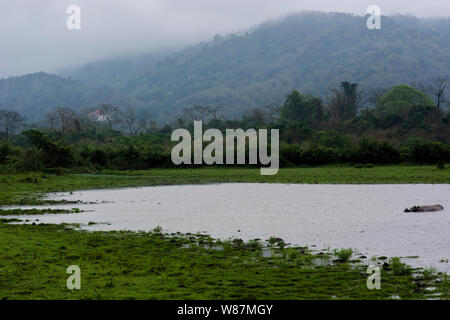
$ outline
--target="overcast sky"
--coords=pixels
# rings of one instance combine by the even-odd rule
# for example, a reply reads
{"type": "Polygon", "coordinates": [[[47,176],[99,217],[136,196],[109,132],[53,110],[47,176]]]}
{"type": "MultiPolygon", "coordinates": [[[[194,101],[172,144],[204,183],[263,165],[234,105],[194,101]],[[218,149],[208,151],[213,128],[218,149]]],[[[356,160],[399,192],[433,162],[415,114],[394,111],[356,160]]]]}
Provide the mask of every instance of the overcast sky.
{"type": "Polygon", "coordinates": [[[399,13],[407,13],[422,17],[433,16],[450,16],[450,0],[444,0],[209,0],[8,0],[0,0],[0,77],[40,71],[56,72],[63,67],[77,65],[111,56],[140,53],[162,48],[179,47],[210,39],[216,34],[226,34],[249,28],[267,20],[274,19],[289,13],[304,10],[334,11],[364,14],[369,5],[378,5],[384,15],[399,13]],[[65,10],[71,4],[77,4],[81,9],[81,30],[69,31],[66,26],[68,15],[65,10]]]}

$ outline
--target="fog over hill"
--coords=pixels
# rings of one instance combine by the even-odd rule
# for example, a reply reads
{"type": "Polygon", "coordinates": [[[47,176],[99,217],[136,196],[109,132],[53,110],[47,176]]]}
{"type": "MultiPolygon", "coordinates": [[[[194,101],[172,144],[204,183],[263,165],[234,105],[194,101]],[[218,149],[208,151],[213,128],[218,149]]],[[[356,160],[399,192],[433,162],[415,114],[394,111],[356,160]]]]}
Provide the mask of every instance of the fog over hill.
{"type": "Polygon", "coordinates": [[[51,109],[59,105],[77,109],[102,103],[108,103],[145,110],[157,120],[166,121],[175,118],[180,109],[198,104],[221,106],[228,117],[239,116],[248,108],[281,103],[288,93],[295,89],[325,98],[330,88],[338,86],[341,81],[358,82],[363,93],[378,88],[387,88],[395,84],[419,82],[427,84],[436,76],[450,76],[450,19],[420,19],[409,16],[382,17],[382,30],[369,30],[366,25],[367,17],[338,13],[306,12],[292,15],[280,20],[268,22],[241,34],[221,36],[176,52],[161,52],[132,57],[94,62],[73,70],[61,72],[60,76],[40,73],[0,80],[0,109],[12,109],[21,112],[30,119],[39,120],[51,109]]]}

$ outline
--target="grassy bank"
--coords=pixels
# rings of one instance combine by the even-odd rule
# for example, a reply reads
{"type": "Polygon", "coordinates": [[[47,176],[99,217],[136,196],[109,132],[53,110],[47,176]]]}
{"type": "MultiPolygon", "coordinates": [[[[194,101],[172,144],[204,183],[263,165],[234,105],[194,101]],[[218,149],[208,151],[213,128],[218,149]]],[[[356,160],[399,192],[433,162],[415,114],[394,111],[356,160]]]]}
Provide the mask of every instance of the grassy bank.
{"type": "MultiPolygon", "coordinates": [[[[203,235],[164,235],[156,230],[150,233],[112,232],[100,232],[90,233],[56,225],[8,225],[0,222],[0,299],[381,299],[400,298],[404,299],[449,298],[449,282],[446,277],[430,272],[420,272],[414,276],[412,270],[394,259],[385,264],[381,273],[381,290],[367,290],[367,267],[356,261],[349,263],[347,250],[336,255],[330,252],[314,253],[305,248],[285,248],[276,241],[272,241],[272,246],[254,241],[247,243],[239,241],[220,242],[203,235]],[[66,286],[66,268],[75,264],[81,268],[81,290],[68,290],[66,286]],[[268,256],[262,254],[262,247],[274,253],[268,256]],[[428,291],[426,287],[435,287],[435,291],[428,291]]],[[[350,260],[359,257],[353,254],[350,260]]]]}
{"type": "Polygon", "coordinates": [[[450,183],[450,168],[440,170],[433,166],[378,166],[371,168],[356,168],[348,166],[323,166],[325,167],[281,169],[276,176],[261,176],[259,169],[237,168],[166,169],[157,169],[138,171],[106,171],[99,174],[68,174],[59,176],[40,173],[16,174],[0,174],[0,205],[23,203],[36,203],[35,192],[69,191],[83,189],[108,188],[154,185],[232,182],[297,183],[330,183],[334,184],[359,183],[450,183]]]}
{"type": "MultiPolygon", "coordinates": [[[[382,266],[381,290],[368,290],[366,285],[367,277],[367,266],[358,261],[358,255],[349,256],[349,251],[317,253],[304,248],[285,248],[275,240],[269,248],[267,243],[234,241],[223,242],[199,235],[164,235],[157,231],[149,233],[115,232],[91,232],[75,230],[66,225],[8,225],[19,220],[3,218],[0,222],[0,299],[381,299],[400,298],[404,299],[449,298],[449,282],[446,276],[437,274],[431,270],[414,271],[397,260],[375,260],[370,263],[382,266]],[[66,286],[66,268],[74,264],[81,268],[82,289],[70,291],[66,286]],[[275,254],[267,257],[261,249],[275,254]]],[[[155,185],[231,182],[304,183],[450,183],[450,169],[440,170],[433,166],[390,166],[369,168],[335,167],[281,169],[277,176],[261,176],[258,169],[213,168],[191,169],[157,169],[145,171],[107,171],[96,174],[77,174],[55,175],[40,173],[14,174],[0,174],[0,205],[47,203],[39,195],[47,192],[68,191],[84,189],[124,187],[155,185]]],[[[23,211],[25,215],[36,211],[23,211]]]]}

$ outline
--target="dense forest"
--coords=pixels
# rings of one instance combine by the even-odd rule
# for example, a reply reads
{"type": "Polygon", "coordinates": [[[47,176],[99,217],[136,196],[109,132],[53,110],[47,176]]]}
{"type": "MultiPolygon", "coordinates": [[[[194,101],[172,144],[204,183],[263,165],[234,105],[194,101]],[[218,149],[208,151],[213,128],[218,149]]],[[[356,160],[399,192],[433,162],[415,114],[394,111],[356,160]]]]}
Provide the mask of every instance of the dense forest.
{"type": "MultiPolygon", "coordinates": [[[[407,84],[431,95],[428,89],[438,77],[447,77],[450,73],[450,19],[419,19],[408,16],[382,17],[382,30],[367,30],[365,17],[346,14],[306,12],[263,24],[241,34],[214,37],[211,41],[195,45],[184,50],[168,53],[155,53],[132,58],[113,59],[92,63],[63,73],[59,76],[41,73],[9,78],[0,80],[0,109],[16,111],[26,117],[28,122],[41,121],[47,113],[60,105],[78,111],[84,108],[96,108],[101,104],[121,105],[125,108],[132,106],[137,114],[150,117],[161,125],[180,117],[184,109],[197,105],[211,105],[221,107],[222,113],[226,118],[239,118],[255,107],[280,105],[288,94],[294,90],[327,100],[343,81],[357,82],[360,96],[359,111],[368,107],[374,108],[376,96],[385,92],[394,85],[407,84]]],[[[443,110],[448,106],[442,103],[443,110]]]]}
{"type": "Polygon", "coordinates": [[[360,110],[361,99],[357,83],[343,82],[333,90],[327,100],[294,90],[287,96],[281,105],[248,109],[240,119],[225,118],[223,109],[215,106],[199,105],[184,108],[177,119],[162,127],[149,116],[137,115],[135,109],[103,104],[94,110],[88,109],[76,112],[66,107],[59,107],[48,112],[42,125],[26,123],[21,115],[15,111],[0,110],[0,170],[7,172],[24,171],[40,171],[62,173],[66,171],[89,172],[106,169],[147,169],[157,167],[173,167],[170,155],[174,144],[171,140],[171,132],[177,128],[193,129],[193,121],[202,120],[205,128],[217,128],[223,132],[227,129],[275,128],[280,130],[280,162],[283,167],[303,165],[312,166],[343,163],[366,168],[374,164],[388,164],[405,163],[434,164],[442,169],[450,159],[450,110],[444,110],[441,105],[446,101],[443,97],[448,83],[445,79],[440,79],[430,90],[435,93],[435,98],[409,85],[397,85],[373,98],[374,107],[360,110]]]}

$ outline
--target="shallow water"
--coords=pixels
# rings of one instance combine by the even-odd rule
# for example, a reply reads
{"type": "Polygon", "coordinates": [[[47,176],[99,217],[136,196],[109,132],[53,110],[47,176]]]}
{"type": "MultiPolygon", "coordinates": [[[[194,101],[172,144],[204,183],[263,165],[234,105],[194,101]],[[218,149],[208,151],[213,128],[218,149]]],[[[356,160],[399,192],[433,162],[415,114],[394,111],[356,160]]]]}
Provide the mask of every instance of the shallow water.
{"type": "Polygon", "coordinates": [[[49,194],[49,199],[80,200],[84,202],[100,202],[92,204],[51,206],[54,208],[78,208],[94,211],[77,214],[66,214],[17,217],[33,221],[38,218],[40,223],[68,223],[109,222],[85,227],[94,230],[151,230],[159,225],[169,232],[204,232],[219,238],[237,237],[246,240],[257,238],[265,240],[272,236],[280,237],[292,245],[314,245],[318,248],[353,248],[367,256],[378,255],[407,257],[420,256],[402,260],[414,266],[434,267],[445,272],[450,272],[450,264],[441,260],[450,259],[450,218],[449,205],[450,185],[326,185],[270,184],[219,184],[213,185],[162,186],[125,189],[80,191],[72,193],[49,194]],[[444,212],[404,213],[404,208],[421,204],[443,204],[444,212]]]}

